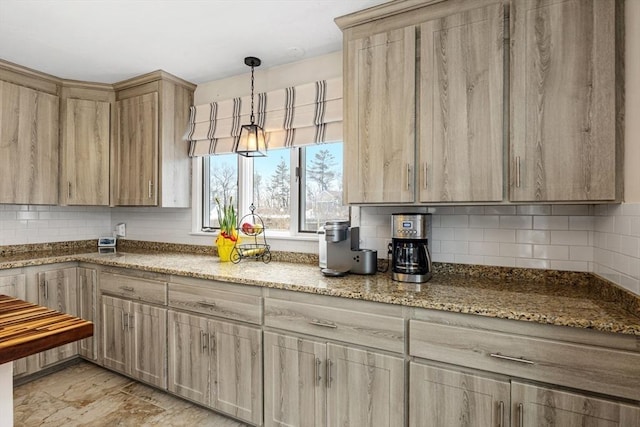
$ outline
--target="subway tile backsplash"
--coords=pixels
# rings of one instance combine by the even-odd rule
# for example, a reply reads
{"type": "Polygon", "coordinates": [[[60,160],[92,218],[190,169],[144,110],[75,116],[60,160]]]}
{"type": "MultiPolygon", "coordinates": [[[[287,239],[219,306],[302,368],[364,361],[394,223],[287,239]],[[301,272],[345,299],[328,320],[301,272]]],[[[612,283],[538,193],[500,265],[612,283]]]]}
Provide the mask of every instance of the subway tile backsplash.
{"type": "MultiPolygon", "coordinates": [[[[391,236],[390,215],[396,212],[432,212],[432,244],[433,260],[441,262],[465,263],[532,268],[542,268],[594,272],[640,295],[640,202],[617,205],[520,205],[436,207],[363,207],[354,210],[354,223],[361,225],[362,247],[378,250],[379,257],[385,257],[391,236]]],[[[69,207],[14,205],[0,205],[0,245],[94,239],[101,235],[111,235],[115,223],[127,222],[127,239],[204,245],[213,244],[210,236],[191,235],[191,209],[69,207]]],[[[317,242],[280,242],[273,239],[274,250],[317,252],[317,242]]]]}

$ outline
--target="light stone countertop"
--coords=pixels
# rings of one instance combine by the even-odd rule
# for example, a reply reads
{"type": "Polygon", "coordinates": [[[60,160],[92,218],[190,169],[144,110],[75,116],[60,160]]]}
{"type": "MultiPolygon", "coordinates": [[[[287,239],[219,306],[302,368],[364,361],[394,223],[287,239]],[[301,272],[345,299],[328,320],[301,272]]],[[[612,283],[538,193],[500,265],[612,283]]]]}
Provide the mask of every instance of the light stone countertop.
{"type": "Polygon", "coordinates": [[[491,268],[479,267],[476,275],[470,267],[463,274],[453,269],[441,268],[429,282],[420,285],[406,284],[392,281],[388,272],[367,276],[351,274],[344,277],[324,277],[316,265],[273,261],[267,264],[253,260],[244,260],[237,264],[220,262],[218,258],[211,255],[144,251],[120,252],[113,254],[88,253],[76,250],[62,251],[32,252],[0,257],[0,269],[76,261],[212,280],[392,304],[480,315],[484,316],[582,328],[640,336],[640,317],[627,310],[616,298],[620,290],[613,291],[594,288],[610,286],[608,282],[585,273],[558,272],[542,278],[535,270],[522,270],[516,277],[485,274],[491,268]]]}

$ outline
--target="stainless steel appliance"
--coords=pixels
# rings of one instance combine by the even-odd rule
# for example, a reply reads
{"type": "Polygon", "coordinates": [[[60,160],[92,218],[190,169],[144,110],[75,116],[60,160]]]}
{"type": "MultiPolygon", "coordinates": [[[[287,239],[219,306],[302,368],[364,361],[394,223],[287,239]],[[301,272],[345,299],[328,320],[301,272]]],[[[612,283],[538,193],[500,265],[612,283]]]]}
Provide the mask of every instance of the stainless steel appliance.
{"type": "Polygon", "coordinates": [[[392,215],[392,279],[397,281],[419,283],[428,281],[432,276],[432,266],[429,245],[431,234],[431,214],[398,213],[392,215]]]}
{"type": "Polygon", "coordinates": [[[377,271],[377,251],[368,249],[359,249],[359,227],[350,227],[349,221],[328,221],[318,230],[319,240],[319,266],[324,274],[330,276],[341,276],[349,272],[359,274],[375,274],[377,271]]]}

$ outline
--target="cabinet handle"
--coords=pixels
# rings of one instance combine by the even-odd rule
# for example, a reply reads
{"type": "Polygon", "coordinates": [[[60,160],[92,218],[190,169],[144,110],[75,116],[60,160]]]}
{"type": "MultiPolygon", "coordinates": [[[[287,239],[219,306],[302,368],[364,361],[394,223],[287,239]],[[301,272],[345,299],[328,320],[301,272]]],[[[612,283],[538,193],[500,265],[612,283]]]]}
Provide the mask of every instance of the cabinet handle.
{"type": "Polygon", "coordinates": [[[72,186],[71,182],[68,182],[68,197],[70,200],[72,196],[71,195],[71,184],[72,186]]]}
{"type": "MultiPolygon", "coordinates": [[[[201,330],[200,332],[200,336],[201,350],[204,354],[208,346],[205,343],[205,338],[204,340],[205,334],[205,332],[201,330]]],[[[208,339],[208,335],[207,333],[207,337],[208,339]]]]}
{"type": "Polygon", "coordinates": [[[127,325],[129,329],[133,329],[134,327],[133,321],[132,323],[131,321],[131,314],[129,313],[127,313],[127,325]]]}
{"type": "Polygon", "coordinates": [[[199,301],[198,304],[207,307],[216,308],[216,303],[212,302],[204,301],[199,301]]]}
{"type": "Polygon", "coordinates": [[[521,357],[520,358],[509,356],[503,355],[499,353],[491,353],[490,356],[495,358],[516,362],[532,365],[536,363],[535,362],[525,359],[521,357]]]}
{"type": "Polygon", "coordinates": [[[316,386],[319,386],[321,382],[322,378],[320,373],[321,361],[319,358],[316,358],[315,361],[315,382],[316,386]]]}
{"type": "Polygon", "coordinates": [[[519,427],[524,427],[524,412],[523,403],[519,403],[518,406],[519,423],[519,427]]]}
{"type": "Polygon", "coordinates": [[[120,286],[120,289],[127,292],[134,292],[135,289],[133,287],[125,286],[120,286]]]}
{"type": "Polygon", "coordinates": [[[121,313],[121,317],[122,331],[126,330],[125,329],[125,314],[123,310],[121,313]]]}
{"type": "Polygon", "coordinates": [[[48,280],[47,282],[46,280],[42,282],[43,290],[43,296],[45,300],[48,300],[48,280]]]}
{"type": "Polygon", "coordinates": [[[148,183],[148,198],[152,198],[152,189],[153,185],[152,180],[149,180],[148,183]]]}
{"type": "Polygon", "coordinates": [[[501,401],[499,403],[499,410],[498,427],[504,427],[504,403],[505,402],[501,401]]]}
{"type": "Polygon", "coordinates": [[[332,375],[332,367],[333,361],[332,363],[331,359],[327,359],[326,364],[326,371],[327,369],[326,377],[326,387],[329,388],[331,387],[332,375]]]}
{"type": "Polygon", "coordinates": [[[520,156],[516,156],[515,159],[515,167],[516,183],[516,187],[519,188],[520,188],[521,184],[520,169],[520,156]]]}
{"type": "Polygon", "coordinates": [[[423,188],[426,189],[427,189],[428,185],[428,169],[427,162],[425,162],[423,168],[423,173],[424,177],[423,182],[423,188]]]}
{"type": "Polygon", "coordinates": [[[335,324],[331,322],[327,322],[315,319],[312,320],[308,323],[317,326],[329,328],[337,328],[339,327],[335,324]]]}
{"type": "Polygon", "coordinates": [[[408,162],[406,168],[407,178],[406,176],[407,180],[406,190],[410,190],[410,176],[411,174],[410,165],[408,162]]]}

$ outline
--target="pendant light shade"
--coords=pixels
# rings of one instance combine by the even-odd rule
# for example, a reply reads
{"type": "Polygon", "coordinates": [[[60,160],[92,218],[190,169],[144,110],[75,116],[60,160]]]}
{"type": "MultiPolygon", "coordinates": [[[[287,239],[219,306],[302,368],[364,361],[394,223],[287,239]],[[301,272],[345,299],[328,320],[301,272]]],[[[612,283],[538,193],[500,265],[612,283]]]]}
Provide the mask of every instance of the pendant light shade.
{"type": "Polygon", "coordinates": [[[235,151],[238,154],[247,157],[261,157],[266,156],[267,147],[265,139],[264,130],[254,122],[254,68],[261,65],[261,60],[255,57],[246,57],[244,61],[246,65],[251,67],[251,107],[250,124],[246,125],[242,125],[239,141],[235,151]]]}

